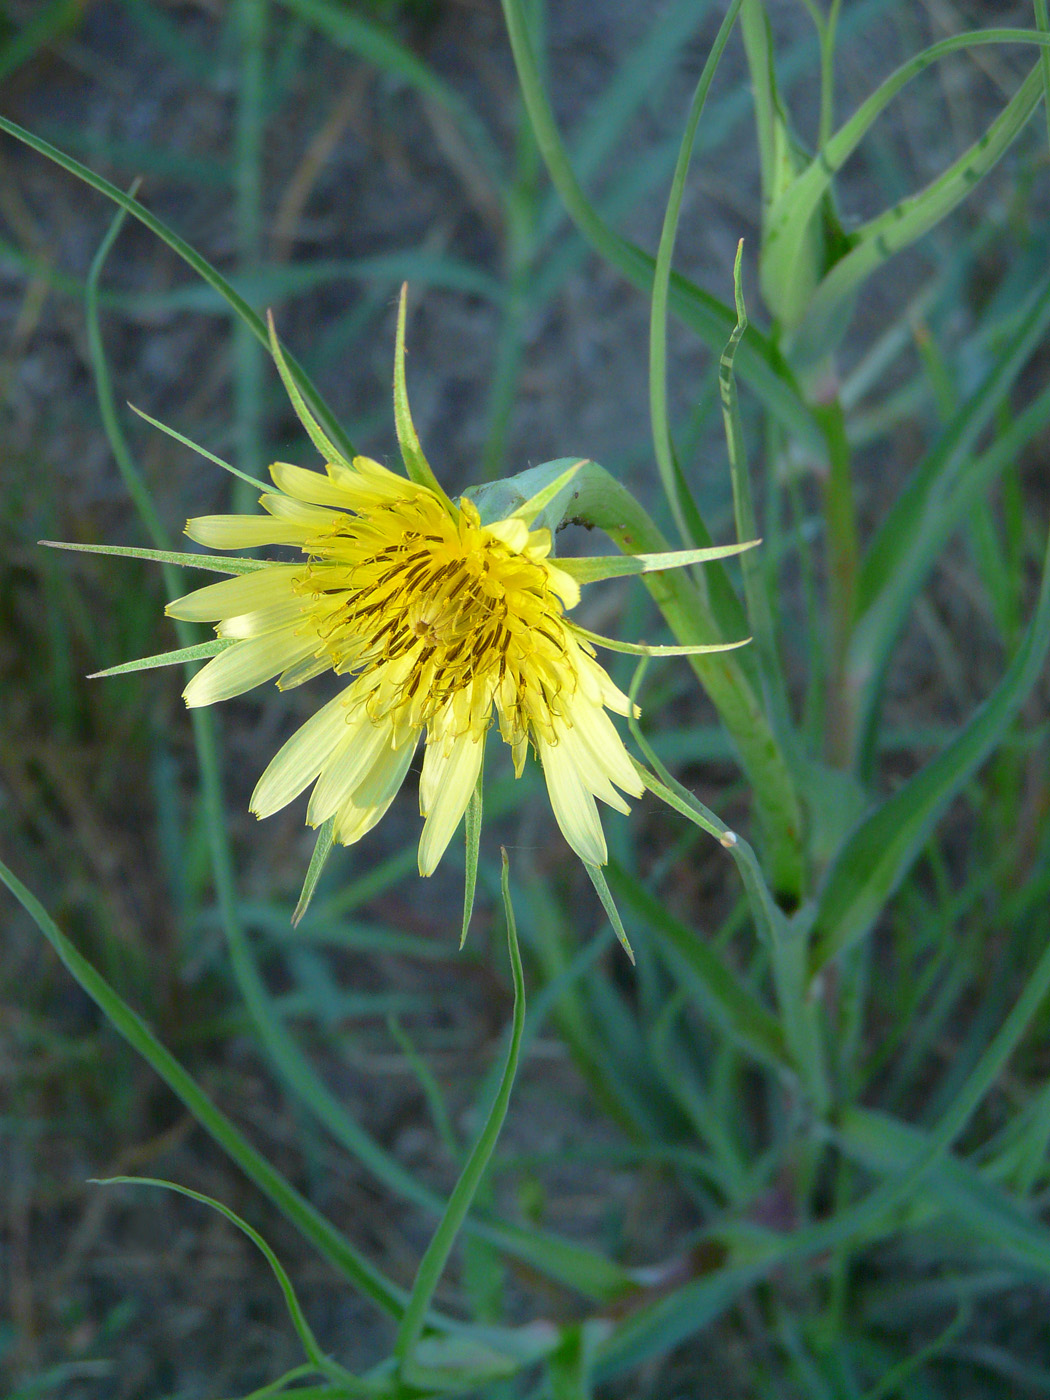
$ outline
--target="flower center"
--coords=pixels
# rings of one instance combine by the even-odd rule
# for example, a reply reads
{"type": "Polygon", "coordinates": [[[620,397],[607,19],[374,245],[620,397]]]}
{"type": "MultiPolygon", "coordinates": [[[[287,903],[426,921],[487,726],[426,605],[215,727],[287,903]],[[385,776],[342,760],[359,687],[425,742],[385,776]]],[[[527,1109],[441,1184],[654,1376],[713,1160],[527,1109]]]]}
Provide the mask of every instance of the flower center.
{"type": "Polygon", "coordinates": [[[303,546],[310,557],[306,572],[295,583],[336,672],[357,674],[356,697],[375,722],[394,712],[398,723],[418,729],[439,716],[454,733],[483,731],[491,721],[491,707],[498,694],[507,739],[519,742],[535,724],[547,731],[562,687],[574,675],[561,605],[550,588],[544,565],[513,549],[479,523],[475,513],[465,507],[454,521],[438,503],[425,498],[378,508],[369,518],[345,516],[334,528],[303,546]]]}

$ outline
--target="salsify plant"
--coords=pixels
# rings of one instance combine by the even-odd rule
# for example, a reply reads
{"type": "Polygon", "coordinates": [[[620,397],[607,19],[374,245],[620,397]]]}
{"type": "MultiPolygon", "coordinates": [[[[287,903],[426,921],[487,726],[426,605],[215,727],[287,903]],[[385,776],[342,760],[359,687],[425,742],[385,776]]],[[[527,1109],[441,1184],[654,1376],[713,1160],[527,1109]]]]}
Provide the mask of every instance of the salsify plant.
{"type": "MultiPolygon", "coordinates": [[[[1030,26],[955,33],[913,54],[836,126],[837,46],[885,7],[799,1],[815,32],[820,106],[809,150],[785,99],[786,60],[765,0],[731,0],[662,173],[674,167],[654,257],[624,238],[585,187],[626,108],[658,80],[698,27],[694,5],[670,5],[575,148],[562,135],[545,78],[541,25],[524,0],[501,0],[523,110],[515,170],[464,98],[372,19],[329,0],[283,0],[291,17],[419,90],[499,192],[510,254],[490,434],[478,485],[448,495],[426,459],[407,403],[404,287],[394,343],[394,418],[404,473],[360,454],[308,375],[240,291],[138,199],[4,117],[0,128],[120,206],[86,283],[89,338],[100,408],[115,458],[154,543],[144,548],[80,541],[61,547],[160,563],[181,645],[97,675],[206,661],[187,681],[214,889],[231,972],[259,1046],[299,1116],[436,1225],[408,1281],[401,1260],[373,1259],[322,1208],[324,1193],[291,1182],[211,1097],[5,864],[0,875],[83,989],[239,1168],[388,1327],[360,1365],[343,1364],[260,1230],[189,1185],[122,1175],[214,1208],[253,1241],[274,1272],[305,1359],[252,1395],[578,1399],[597,1394],[858,1397],[984,1396],[972,1367],[1037,1394],[1050,1369],[1042,1324],[1008,1346],[993,1331],[996,1301],[1011,1295],[1044,1310],[1050,1267],[1046,997],[1050,995],[1046,727],[1037,703],[1050,641],[1050,562],[1043,497],[1017,467],[1050,420],[1037,359],[1050,319],[1044,228],[961,346],[954,343],[959,278],[945,273],[904,309],[868,298],[872,276],[926,234],[959,240],[950,218],[1050,105],[1050,21],[1045,0],[1033,0],[1030,26]],[[365,931],[345,919],[408,868],[400,853],[377,865],[373,853],[420,745],[418,873],[432,875],[465,825],[465,901],[448,977],[492,961],[480,932],[503,910],[513,1008],[503,1059],[469,1080],[471,1143],[460,1142],[435,1071],[398,1021],[389,1026],[457,1172],[414,1171],[338,1093],[260,966],[262,932],[289,961],[309,943],[429,957],[405,930],[365,931]],[[295,463],[274,462],[271,489],[240,470],[233,512],[192,518],[186,533],[210,553],[173,550],[122,431],[100,334],[100,283],[107,256],[129,214],[179,254],[229,310],[244,387],[269,353],[304,436],[295,463]],[[505,475],[505,432],[523,352],[523,305],[554,293],[570,254],[551,239],[564,216],[597,256],[648,298],[652,481],[570,455],[505,475]],[[861,222],[839,213],[841,170],[908,83],[952,56],[1003,52],[1030,60],[995,115],[931,183],[861,222]],[[311,788],[305,820],[319,832],[297,904],[275,889],[263,906],[240,900],[211,706],[275,681],[285,691],[325,678],[337,687],[275,751],[249,800],[256,816],[275,815],[311,788]],[[672,268],[695,143],[726,114],[708,95],[734,33],[749,73],[761,196],[758,278],[769,325],[750,325],[740,247],[726,303],[672,268]],[[947,545],[963,529],[1007,661],[955,729],[893,740],[889,683],[947,545]],[[487,787],[501,831],[510,830],[536,754],[555,821],[596,889],[609,925],[583,939],[570,888],[525,849],[495,866],[481,828],[489,730],[508,748],[515,781],[487,787]],[[698,480],[669,404],[669,317],[715,354],[709,386],[721,406],[734,543],[715,545],[707,499],[715,471],[698,480]],[[643,582],[668,642],[645,643],[639,620],[617,641],[577,621],[583,586],[618,577],[643,582]],[[570,1167],[588,1185],[623,1170],[638,1210],[604,1202],[615,1231],[565,1227],[544,1205],[550,1171],[570,1167]],[[543,1028],[590,1093],[575,1139],[535,1149],[567,1081],[532,1061],[543,1028]],[[878,501],[862,449],[915,417],[927,442],[878,501]],[[712,753],[739,778],[708,806],[689,787],[712,753]],[[556,552],[561,529],[603,530],[617,554],[556,552]],[[961,800],[976,856],[968,865],[945,840],[943,823],[961,800]],[[598,660],[599,648],[637,657],[633,678],[598,660]],[[185,593],[177,568],[229,575],[185,593]],[[528,207],[541,162],[551,181],[547,206],[528,207]],[[719,724],[699,726],[690,671],[719,724]],[[354,847],[356,882],[330,856],[338,843],[354,847]],[[607,836],[595,800],[629,816],[607,836]],[[636,961],[604,957],[614,932],[636,961]],[[645,1229],[648,1200],[670,1223],[645,1229]],[[676,658],[654,683],[650,657],[676,658]],[[517,1153],[499,1141],[509,1114],[517,1153]]],[[[259,0],[243,0],[244,121],[261,133],[259,0]]],[[[960,673],[942,630],[929,625],[935,648],[960,673]]]]}
{"type": "MultiPolygon", "coordinates": [[[[249,806],[258,818],[274,814],[315,783],[307,811],[308,824],[324,828],[323,843],[355,844],[379,822],[399,790],[425,731],[425,754],[419,780],[420,813],[425,819],[418,852],[419,874],[432,875],[472,800],[476,805],[470,870],[476,873],[485,742],[495,709],[501,738],[511,747],[515,777],[521,778],[530,744],[540,759],[552,808],[561,830],[591,876],[629,954],[630,949],[601,871],[609,856],[594,798],[627,813],[620,791],[640,797],[646,786],[606,712],[637,715],[638,710],[596,660],[594,644],[644,655],[695,655],[732,650],[748,641],[656,647],[616,642],[575,624],[564,615],[580,602],[580,584],[610,575],[666,571],[738,554],[756,542],[633,556],[625,569],[622,557],[551,560],[552,532],[541,520],[571,515],[582,492],[599,489],[605,474],[595,463],[554,461],[485,487],[479,497],[488,519],[466,494],[456,504],[443,492],[422,452],[408,406],[404,365],[406,288],[402,288],[394,385],[397,423],[406,477],[360,455],[347,458],[326,436],[296,388],[270,320],[273,355],[306,432],[326,460],[323,473],[280,462],[269,468],[276,489],[259,496],[265,514],[207,516],[188,521],[186,535],[211,549],[234,550],[270,544],[300,550],[300,562],[267,562],[244,556],[187,556],[180,562],[234,575],[169,602],[166,613],[184,622],[216,622],[215,653],[182,692],[190,708],[230,699],[274,678],[288,690],[329,671],[355,678],[290,737],[260,777],[249,806]]],[[[134,669],[197,659],[200,647],[131,663],[134,669]]],[[[475,886],[469,877],[463,927],[466,936],[475,886]]],[[[300,918],[310,899],[307,891],[295,914],[300,918]]],[[[127,673],[125,664],[95,675],[127,673]]]]}

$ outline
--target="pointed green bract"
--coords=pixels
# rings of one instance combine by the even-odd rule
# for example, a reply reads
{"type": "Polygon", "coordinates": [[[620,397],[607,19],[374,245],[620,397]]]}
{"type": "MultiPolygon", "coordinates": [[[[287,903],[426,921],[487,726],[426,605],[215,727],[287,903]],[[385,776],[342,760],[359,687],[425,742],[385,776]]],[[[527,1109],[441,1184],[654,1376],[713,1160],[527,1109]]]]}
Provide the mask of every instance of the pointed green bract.
{"type": "Polygon", "coordinates": [[[582,862],[599,897],[619,942],[634,966],[635,958],[620,915],[601,867],[589,862],[582,862]]]}
{"type": "Polygon", "coordinates": [[[481,763],[474,791],[468,803],[465,815],[465,876],[463,917],[460,944],[461,951],[465,944],[474,903],[479,859],[483,812],[483,788],[484,756],[481,763]]]}
{"type": "Polygon", "coordinates": [[[335,818],[331,817],[319,826],[317,837],[300,896],[291,919],[292,926],[297,927],[310,905],[319,879],[332,848],[334,836],[335,818]]]}
{"type": "Polygon", "coordinates": [[[581,584],[602,581],[610,578],[631,576],[700,564],[740,554],[760,544],[761,540],[756,538],[743,543],[651,554],[604,556],[558,557],[558,567],[581,584]]]}
{"type": "Polygon", "coordinates": [[[333,443],[309,409],[291,374],[276,331],[272,312],[267,312],[267,324],[269,345],[274,361],[297,416],[314,445],[326,462],[338,462],[350,467],[350,461],[333,443]]]}
{"type": "Polygon", "coordinates": [[[233,1161],[262,1190],[309,1242],[363,1293],[394,1318],[400,1318],[404,1310],[404,1294],[369,1261],[251,1145],[223,1112],[210,1100],[184,1068],[156,1038],[141,1017],[132,1010],[60,930],[36,898],[0,860],[0,878],[36,924],[72,976],[132,1048],[143,1057],[233,1161]]]}
{"type": "Polygon", "coordinates": [[[570,623],[571,630],[588,641],[603,648],[626,654],[648,657],[665,657],[697,655],[734,650],[749,643],[751,638],[725,643],[681,645],[649,645],[638,643],[627,643],[595,633],[575,623],[570,623]]]}
{"type": "Polygon", "coordinates": [[[154,418],[143,410],[129,403],[130,410],[152,426],[249,485],[262,490],[267,490],[267,483],[242,471],[171,427],[154,418]]]}
{"type": "Polygon", "coordinates": [[[412,481],[433,491],[451,512],[453,506],[434,474],[424,454],[412,419],[408,398],[405,371],[405,340],[407,297],[407,283],[402,285],[398,310],[394,372],[394,399],[395,427],[406,473],[412,481]]]}
{"type": "Polygon", "coordinates": [[[41,546],[69,551],[138,559],[187,568],[196,568],[228,575],[239,575],[254,572],[267,567],[267,561],[234,556],[219,557],[208,555],[129,546],[118,546],[46,540],[39,540],[41,546]]]}
{"type": "Polygon", "coordinates": [[[579,459],[511,513],[511,517],[522,520],[531,527],[536,518],[569,486],[581,468],[587,464],[587,459],[579,459]]]}
{"type": "Polygon", "coordinates": [[[93,679],[117,676],[143,670],[158,668],[213,657],[237,644],[234,639],[219,638],[160,654],[123,663],[88,675],[87,679],[93,679]]]}

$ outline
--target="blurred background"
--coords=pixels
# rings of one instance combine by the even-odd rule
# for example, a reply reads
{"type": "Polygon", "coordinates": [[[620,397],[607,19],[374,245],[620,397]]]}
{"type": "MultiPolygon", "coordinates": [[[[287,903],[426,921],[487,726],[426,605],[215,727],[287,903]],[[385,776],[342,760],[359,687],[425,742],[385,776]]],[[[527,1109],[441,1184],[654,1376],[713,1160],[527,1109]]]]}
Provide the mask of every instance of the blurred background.
{"type": "MultiPolygon", "coordinates": [[[[659,514],[649,432],[646,299],[591,254],[560,209],[522,115],[499,6],[485,0],[7,0],[0,8],[0,111],[123,188],[141,177],[139,198],[276,321],[360,450],[394,464],[391,386],[396,288],[410,282],[409,387],[417,428],[437,474],[450,491],[556,457],[585,453],[628,481],[659,514]]],[[[85,285],[114,206],[39,154],[0,135],[0,851],[58,922],[259,1146],[397,1280],[410,1280],[430,1225],[304,1119],[268,1071],[231,981],[212,887],[191,735],[175,670],[89,683],[86,673],[176,645],[158,572],[144,563],[44,551],[38,539],[148,544],[101,425],[85,311],[85,285]]],[[[124,1173],[170,1177],[222,1200],[261,1229],[290,1270],[325,1347],[355,1368],[386,1354],[385,1326],[275,1216],[82,995],[28,921],[4,896],[0,969],[0,1392],[76,1400],[237,1395],[295,1365],[299,1352],[266,1264],[226,1222],[184,1199],[86,1185],[88,1178],[124,1173]]],[[[332,855],[313,915],[294,933],[288,924],[313,844],[299,803],[258,826],[245,809],[256,777],[320,692],[268,689],[224,706],[220,718],[230,826],[246,920],[271,989],[331,1088],[406,1167],[441,1190],[451,1185],[478,1068],[496,1060],[510,1004],[494,873],[501,839],[521,883],[524,933],[541,923],[574,946],[603,934],[599,906],[551,820],[534,773],[514,787],[497,764],[486,817],[482,882],[468,949],[456,951],[463,856],[450,856],[428,886],[415,877],[416,795],[411,778],[389,817],[362,845],[332,855]],[[403,1024],[448,1098],[450,1123],[437,1122],[400,1030],[403,1024]]],[[[231,479],[130,414],[128,401],[256,476],[276,457],[317,466],[266,355],[235,326],[221,300],[149,231],[129,219],[101,272],[101,330],[122,425],[165,527],[176,537],[186,517],[231,508],[231,479]]],[[[982,353],[973,329],[991,298],[1016,299],[1047,260],[1046,134],[1041,115],[968,205],[872,284],[858,312],[845,368],[859,366],[878,332],[938,277],[877,400],[855,416],[864,518],[874,520],[936,421],[937,374],[963,375],[982,353]],[[962,349],[948,367],[926,352],[937,337],[962,349]]],[[[617,229],[653,252],[688,100],[723,10],[702,0],[553,0],[536,10],[555,110],[582,180],[617,229]]],[[[511,1218],[542,1223],[640,1264],[659,1259],[696,1211],[659,1173],[620,1168],[617,1131],[558,1037],[540,1034],[518,1084],[495,1190],[511,1218]]],[[[846,171],[843,218],[864,218],[936,175],[1015,90],[1027,59],[990,47],[948,60],[903,93],[846,171]]],[[[971,607],[984,583],[969,554],[948,561],[918,612],[892,692],[901,769],[991,688],[1022,613],[974,628],[971,607]]],[[[745,238],[745,286],[757,321],[758,173],[741,45],[732,41],[701,127],[675,265],[728,302],[736,241],[745,238]]],[[[920,45],[969,27],[1031,23],[1031,6],[1002,0],[849,0],[841,22],[840,116],[920,45]]],[[[718,539],[731,535],[731,506],[712,355],[672,325],[670,391],[682,463],[718,539]]],[[[647,708],[670,717],[664,753],[726,820],[744,820],[725,744],[687,675],[666,669],[647,708]]],[[[746,1327],[738,1318],[678,1351],[640,1394],[750,1396],[746,1327]]],[[[791,109],[810,138],[817,48],[802,4],[770,4],[791,109]]],[[[702,844],[682,867],[679,907],[714,927],[738,898],[726,862],[702,844]]],[[[653,634],[641,589],[594,588],[581,620],[629,638],[653,634]]],[[[501,1306],[507,1317],[571,1316],[576,1302],[512,1267],[501,1306]]],[[[1018,843],[1033,842],[1046,816],[1046,785],[1004,807],[1018,843]]],[[[1034,1326],[1036,1295],[1018,1289],[987,1323],[998,1340],[1034,1326]]],[[[645,801],[631,820],[656,849],[681,834],[645,801]]],[[[1018,470],[1045,501],[1045,447],[1018,470]]],[[[962,815],[944,840],[968,852],[981,833],[962,815]]],[[[788,569],[786,607],[804,613],[806,579],[788,569]]],[[[610,977],[629,988],[626,963],[603,946],[610,977]]],[[[809,500],[811,463],[796,462],[794,488],[809,500]]]]}

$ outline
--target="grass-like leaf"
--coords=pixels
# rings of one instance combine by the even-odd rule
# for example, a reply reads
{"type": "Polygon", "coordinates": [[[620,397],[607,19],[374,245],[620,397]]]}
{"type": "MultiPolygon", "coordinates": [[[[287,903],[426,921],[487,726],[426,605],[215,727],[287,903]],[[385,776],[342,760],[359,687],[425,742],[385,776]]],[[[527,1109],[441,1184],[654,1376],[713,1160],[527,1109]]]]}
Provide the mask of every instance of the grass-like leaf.
{"type": "Polygon", "coordinates": [[[786,286],[790,283],[792,269],[803,254],[803,245],[813,219],[835,176],[894,97],[912,80],[942,58],[980,45],[1013,43],[1046,44],[1050,38],[1033,30],[996,28],[958,34],[930,46],[895,70],[824,145],[807,168],[794,179],[769,210],[763,241],[764,276],[772,281],[780,276],[786,286]]]}
{"type": "Polygon", "coordinates": [[[1050,545],[1048,541],[1037,608],[1024,640],[996,688],[952,742],[862,822],[844,844],[818,897],[814,926],[813,972],[866,935],[920,852],[944,807],[997,745],[1039,677],[1050,648],[1050,545]]]}
{"type": "Polygon", "coordinates": [[[171,1181],[148,1177],[119,1176],[105,1179],[94,1179],[94,1185],[125,1185],[153,1187],[173,1192],[208,1206],[221,1214],[253,1242],[266,1259],[281,1289],[290,1318],[307,1356],[315,1369],[332,1380],[352,1384],[357,1379],[328,1358],[319,1345],[309,1325],[288,1275],[270,1246],[259,1233],[231,1209],[212,1197],[171,1181]]]}
{"type": "MultiPolygon", "coordinates": [[[[261,318],[229,282],[188,243],[135,199],[107,180],[45,141],[6,118],[0,115],[0,129],[61,167],[84,183],[97,190],[136,218],[158,237],[219,295],[232,314],[240,320],[260,343],[269,348],[267,329],[261,318]]],[[[290,372],[330,437],[341,446],[343,451],[352,454],[352,448],[337,421],[306,374],[291,356],[286,356],[290,372]]]]}
{"type": "Polygon", "coordinates": [[[244,1137],[155,1036],[149,1028],[63,934],[34,895],[0,861],[0,880],[13,894],[86,994],[96,1003],[122,1037],[146,1060],[217,1143],[289,1220],[355,1286],[392,1317],[401,1318],[405,1295],[359,1252],[311,1203],[301,1196],[244,1137]]]}
{"type": "MultiPolygon", "coordinates": [[[[562,140],[543,84],[529,34],[523,0],[502,0],[504,15],[522,93],[534,134],[554,185],[575,225],[594,249],[644,294],[650,295],[654,276],[654,259],[610,229],[579,185],[562,140]]],[[[823,452],[821,436],[791,377],[769,342],[752,328],[741,346],[739,371],[785,427],[791,428],[812,451],[823,452]]],[[[671,274],[668,309],[693,330],[719,353],[736,320],[729,308],[682,277],[671,274]]]]}
{"type": "Polygon", "coordinates": [[[474,904],[480,853],[480,843],[483,819],[483,783],[484,755],[474,790],[469,799],[465,815],[465,870],[463,914],[460,945],[461,950],[465,945],[474,904]]]}
{"type": "Polygon", "coordinates": [[[726,13],[698,81],[687,118],[666,209],[654,268],[651,297],[649,352],[649,391],[654,450],[664,491],[682,538],[689,539],[690,533],[686,509],[681,499],[683,484],[675,470],[675,461],[667,410],[667,368],[666,361],[667,317],[672,262],[686,180],[698,126],[716,70],[740,11],[742,0],[733,0],[726,13]]]}
{"type": "Polygon", "coordinates": [[[1043,68],[1041,63],[1036,66],[1000,114],[973,145],[930,185],[851,232],[854,244],[822,280],[809,301],[802,319],[792,337],[804,350],[833,344],[848,324],[847,306],[862,284],[889,259],[943,221],[951,211],[968,198],[975,185],[993,168],[1032,116],[1043,94],[1043,68]]]}
{"type": "Polygon", "coordinates": [[[421,1261],[406,1309],[400,1323],[394,1350],[403,1367],[408,1369],[432,1298],[456,1238],[468,1212],[494,1149],[507,1112],[517,1068],[525,1015],[525,987],[509,883],[509,862],[503,850],[501,884],[514,989],[514,1006],[507,1058],[497,1094],[486,1122],[455,1186],[444,1214],[421,1261]]]}

